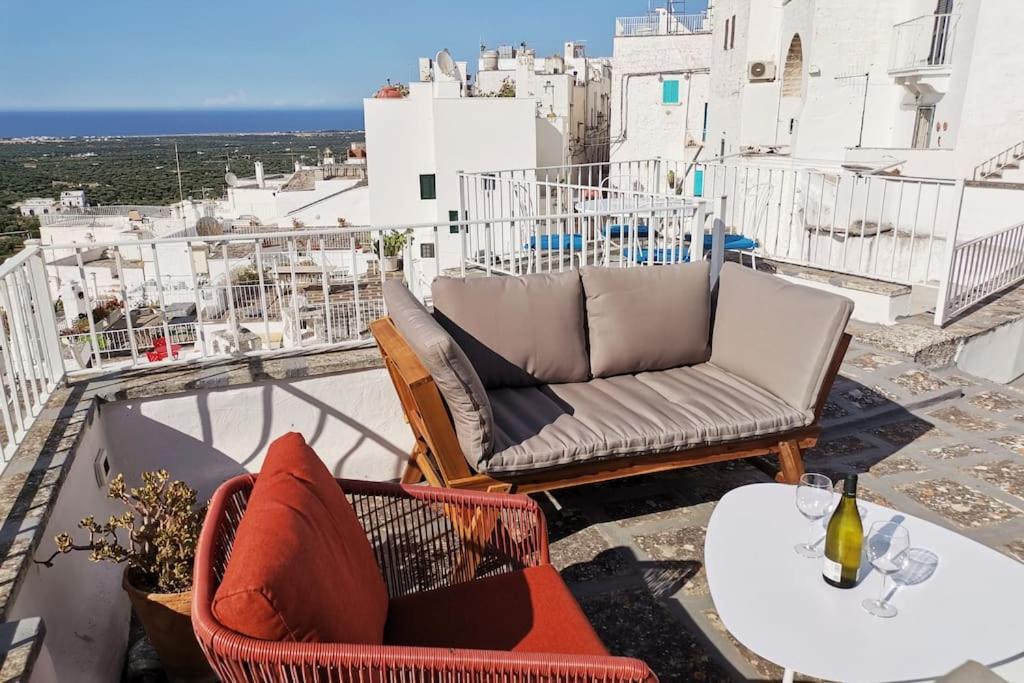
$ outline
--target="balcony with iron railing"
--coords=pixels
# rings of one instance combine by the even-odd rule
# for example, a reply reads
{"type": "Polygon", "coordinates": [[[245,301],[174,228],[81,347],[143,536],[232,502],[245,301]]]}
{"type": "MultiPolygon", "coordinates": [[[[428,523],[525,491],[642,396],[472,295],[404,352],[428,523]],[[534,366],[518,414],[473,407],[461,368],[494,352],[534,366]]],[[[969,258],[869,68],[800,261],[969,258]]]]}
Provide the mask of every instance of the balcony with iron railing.
{"type": "Polygon", "coordinates": [[[710,33],[712,29],[712,24],[706,12],[694,14],[678,14],[660,10],[643,16],[623,17],[616,18],[615,31],[615,37],[632,37],[678,35],[710,33]]]}
{"type": "Polygon", "coordinates": [[[959,21],[959,14],[928,14],[896,24],[893,29],[888,70],[890,74],[903,76],[918,73],[940,73],[948,72],[952,66],[959,21]]]}

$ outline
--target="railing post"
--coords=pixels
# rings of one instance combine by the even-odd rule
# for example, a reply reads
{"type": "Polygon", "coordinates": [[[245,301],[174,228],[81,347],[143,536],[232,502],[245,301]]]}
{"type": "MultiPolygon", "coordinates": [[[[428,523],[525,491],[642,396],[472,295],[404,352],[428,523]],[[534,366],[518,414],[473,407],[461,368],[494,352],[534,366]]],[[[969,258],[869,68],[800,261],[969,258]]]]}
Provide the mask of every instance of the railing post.
{"type": "Polygon", "coordinates": [[[40,310],[43,340],[47,352],[50,371],[55,385],[66,376],[54,306],[47,279],[45,263],[39,240],[25,240],[25,248],[36,248],[36,252],[29,262],[29,266],[32,282],[30,286],[34,288],[36,293],[34,298],[40,307],[45,306],[45,310],[40,310]]]}
{"type": "MultiPolygon", "coordinates": [[[[728,200],[726,195],[721,195],[719,202],[719,209],[713,222],[710,270],[710,282],[712,289],[717,285],[720,272],[724,262],[725,224],[725,214],[728,207],[728,200]]],[[[703,249],[703,235],[700,242],[703,249]]],[[[691,250],[694,248],[691,242],[691,250]]]]}
{"type": "Polygon", "coordinates": [[[945,247],[944,266],[944,272],[939,284],[935,309],[934,324],[941,327],[946,321],[949,299],[952,283],[950,282],[953,272],[957,240],[965,190],[965,179],[958,179],[954,186],[954,194],[956,198],[956,205],[953,214],[953,221],[948,233],[945,247]]]}
{"type": "MultiPolygon", "coordinates": [[[[685,259],[688,263],[703,259],[703,242],[706,229],[706,200],[699,200],[695,202],[696,206],[692,220],[690,245],[685,259]]],[[[682,246],[682,239],[680,246],[682,246]]]]}

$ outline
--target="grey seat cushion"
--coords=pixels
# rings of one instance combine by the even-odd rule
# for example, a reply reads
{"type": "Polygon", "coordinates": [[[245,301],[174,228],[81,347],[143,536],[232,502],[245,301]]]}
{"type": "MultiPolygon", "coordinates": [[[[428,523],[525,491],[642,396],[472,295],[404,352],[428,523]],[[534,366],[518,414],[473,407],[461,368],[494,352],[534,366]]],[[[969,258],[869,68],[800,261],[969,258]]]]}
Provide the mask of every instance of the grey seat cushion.
{"type": "Polygon", "coordinates": [[[430,313],[401,282],[390,280],[384,283],[383,296],[391,319],[410,347],[431,374],[448,408],[459,443],[467,460],[489,457],[493,447],[493,415],[486,392],[472,365],[461,349],[430,313]]]}
{"type": "Polygon", "coordinates": [[[788,283],[773,275],[757,272],[734,263],[726,263],[721,271],[712,337],[711,362],[765,389],[799,410],[812,409],[825,378],[830,362],[853,309],[853,303],[846,298],[807,287],[788,283]]]}
{"type": "Polygon", "coordinates": [[[487,388],[527,386],[540,384],[586,381],[589,377],[589,364],[586,347],[582,285],[577,270],[563,273],[465,279],[441,277],[433,281],[432,290],[435,316],[465,352],[487,388]]]}
{"type": "Polygon", "coordinates": [[[796,410],[768,392],[709,363],[694,366],[591,380],[587,382],[524,388],[509,388],[489,391],[495,426],[493,455],[469,464],[492,475],[519,473],[602,458],[671,451],[786,431],[811,423],[812,413],[796,410]]]}
{"type": "Polygon", "coordinates": [[[709,354],[710,288],[708,262],[700,262],[652,267],[584,267],[581,273],[586,302],[591,373],[595,378],[690,365],[707,361],[709,354]]]}

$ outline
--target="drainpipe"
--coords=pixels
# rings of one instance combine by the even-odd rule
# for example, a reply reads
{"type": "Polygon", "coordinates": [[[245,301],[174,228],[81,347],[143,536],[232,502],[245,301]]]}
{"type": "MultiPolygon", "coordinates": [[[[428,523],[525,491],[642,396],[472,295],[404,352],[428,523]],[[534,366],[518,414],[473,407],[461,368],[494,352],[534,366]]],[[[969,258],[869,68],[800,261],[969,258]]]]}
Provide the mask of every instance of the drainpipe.
{"type": "Polygon", "coordinates": [[[704,67],[702,68],[696,68],[665,71],[654,71],[625,74],[621,77],[622,85],[621,87],[622,93],[620,100],[620,109],[621,131],[620,136],[610,142],[621,143],[627,139],[628,113],[628,88],[629,80],[634,77],[664,76],[668,75],[703,74],[710,73],[710,67],[704,67]]]}

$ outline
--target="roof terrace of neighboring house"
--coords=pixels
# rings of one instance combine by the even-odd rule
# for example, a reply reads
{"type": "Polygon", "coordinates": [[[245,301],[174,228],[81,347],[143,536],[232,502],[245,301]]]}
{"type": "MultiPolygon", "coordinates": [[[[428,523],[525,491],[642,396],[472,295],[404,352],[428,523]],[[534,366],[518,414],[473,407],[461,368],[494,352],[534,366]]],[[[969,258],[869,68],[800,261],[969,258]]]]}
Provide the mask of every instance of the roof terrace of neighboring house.
{"type": "Polygon", "coordinates": [[[615,21],[615,37],[639,37],[677,35],[695,33],[709,33],[712,29],[711,18],[707,12],[703,12],[687,14],[675,11],[675,6],[683,4],[675,2],[669,2],[667,7],[658,7],[643,16],[617,17],[615,21]]]}
{"type": "MultiPolygon", "coordinates": [[[[1022,228],[958,240],[959,222],[946,222],[946,202],[970,203],[966,184],[842,172],[769,169],[739,162],[703,164],[700,187],[689,164],[656,159],[609,164],[466,172],[457,179],[464,189],[460,221],[348,227],[306,225],[300,229],[142,237],[84,244],[28,242],[24,251],[0,265],[0,450],[7,465],[0,479],[5,581],[0,587],[0,616],[13,634],[3,673],[41,680],[67,680],[88,672],[99,681],[120,677],[129,645],[129,607],[118,568],[76,554],[57,558],[50,568],[33,563],[53,552],[52,537],[91,513],[102,519],[116,511],[104,490],[115,472],[136,483],[143,471],[165,468],[197,489],[203,500],[229,476],[259,470],[270,442],[283,431],[298,430],[313,444],[335,476],[395,481],[416,444],[368,326],[387,312],[382,290],[396,279],[429,301],[429,281],[442,274],[482,278],[565,272],[587,264],[636,269],[707,260],[713,274],[729,259],[828,291],[853,278],[896,286],[933,283],[932,306],[948,316],[1013,295],[1024,271],[1016,245],[1022,228]],[[57,268],[80,269],[79,257],[100,249],[96,263],[118,276],[105,290],[81,276],[55,299],[51,287],[57,268]],[[452,240],[459,248],[421,260],[417,234],[452,240]],[[980,248],[1003,267],[967,269],[980,248]],[[141,265],[146,281],[126,287],[125,267],[141,265]],[[899,216],[918,202],[930,210],[910,224],[899,216]],[[799,275],[796,266],[834,273],[823,281],[799,275]]],[[[778,677],[775,667],[730,639],[710,597],[701,554],[709,517],[723,493],[741,484],[771,481],[775,460],[714,463],[689,470],[554,492],[538,498],[549,516],[553,561],[581,597],[585,614],[613,653],[643,657],[663,680],[778,677]]],[[[884,351],[856,339],[822,412],[825,431],[807,466],[836,475],[861,472],[865,498],[902,509],[1011,555],[1024,558],[1024,501],[1019,484],[1022,467],[1010,462],[1024,446],[1011,417],[1024,409],[1024,395],[952,365],[928,369],[895,350],[884,351]]]]}

